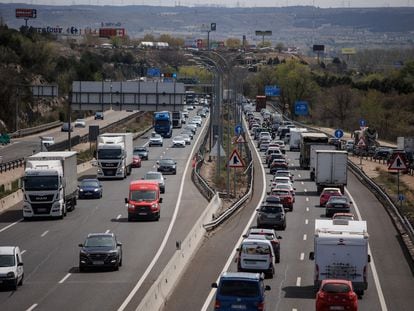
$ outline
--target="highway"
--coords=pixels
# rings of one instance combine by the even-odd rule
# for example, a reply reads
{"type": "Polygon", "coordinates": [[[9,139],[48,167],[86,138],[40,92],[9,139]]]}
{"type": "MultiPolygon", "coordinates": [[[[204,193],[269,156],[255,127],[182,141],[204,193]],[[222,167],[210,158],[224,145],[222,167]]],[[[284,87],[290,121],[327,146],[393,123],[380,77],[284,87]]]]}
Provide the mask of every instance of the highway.
{"type": "MultiPolygon", "coordinates": [[[[286,152],[295,177],[296,199],[293,212],[288,212],[286,230],[277,232],[282,236],[281,245],[281,262],[277,264],[275,277],[264,282],[273,288],[267,295],[266,310],[295,311],[306,310],[314,310],[315,296],[313,289],[314,262],[308,259],[309,254],[313,249],[313,239],[315,219],[324,218],[324,208],[319,207],[319,199],[314,182],[309,180],[309,171],[299,169],[299,152],[286,152]]],[[[372,258],[369,272],[368,289],[359,301],[359,310],[392,310],[405,311],[411,310],[414,303],[413,291],[414,287],[413,268],[408,262],[403,251],[395,229],[386,211],[369,190],[365,188],[353,174],[349,172],[346,193],[353,202],[353,211],[360,219],[367,220],[372,258]]],[[[263,188],[263,177],[260,162],[264,161],[262,153],[254,155],[255,175],[255,189],[253,198],[243,210],[222,225],[212,233],[210,233],[168,301],[164,309],[169,311],[182,310],[189,306],[194,310],[213,310],[215,290],[211,290],[211,283],[215,282],[222,271],[237,271],[235,260],[235,250],[241,242],[241,237],[251,225],[255,225],[255,208],[261,201],[267,188],[263,188]]],[[[269,182],[270,176],[266,167],[265,181],[269,182]]]]}
{"type": "MultiPolygon", "coordinates": [[[[63,220],[45,220],[21,221],[21,205],[16,206],[0,215],[0,245],[19,245],[23,252],[24,268],[25,274],[24,285],[14,292],[6,289],[0,290],[0,305],[3,310],[133,310],[175,251],[177,241],[183,240],[208,203],[191,182],[191,154],[195,149],[195,143],[201,132],[200,127],[191,145],[184,148],[170,148],[172,139],[164,139],[164,147],[150,147],[149,161],[142,161],[142,167],[133,169],[131,176],[124,180],[108,180],[102,181],[104,189],[102,199],[94,200],[79,200],[76,209],[63,220]],[[128,185],[131,180],[140,179],[147,171],[156,169],[156,161],[163,157],[171,157],[177,161],[177,175],[168,175],[166,182],[166,193],[161,195],[163,199],[160,222],[145,221],[128,222],[124,199],[128,193],[128,185]],[[89,232],[114,232],[123,244],[123,265],[119,271],[92,271],[81,274],[78,269],[79,249],[78,244],[83,242],[89,232]]],[[[134,145],[145,145],[148,141],[148,137],[142,137],[135,141],[134,145]]],[[[83,177],[96,175],[93,168],[83,177]]],[[[178,133],[181,129],[174,129],[174,133],[178,133]]]]}
{"type": "MultiPolygon", "coordinates": [[[[25,157],[37,152],[41,151],[41,140],[39,136],[50,136],[54,138],[55,143],[57,143],[65,140],[69,137],[67,132],[62,132],[60,126],[43,132],[19,138],[13,138],[10,144],[5,146],[0,146],[0,154],[3,158],[3,163],[25,157]]],[[[86,128],[74,127],[71,136],[81,135],[82,136],[87,134],[89,130],[89,125],[98,125],[101,127],[106,126],[120,120],[134,113],[123,111],[110,111],[106,111],[104,120],[94,120],[94,116],[86,118],[86,128]]],[[[75,120],[73,120],[73,125],[75,120]]]]}

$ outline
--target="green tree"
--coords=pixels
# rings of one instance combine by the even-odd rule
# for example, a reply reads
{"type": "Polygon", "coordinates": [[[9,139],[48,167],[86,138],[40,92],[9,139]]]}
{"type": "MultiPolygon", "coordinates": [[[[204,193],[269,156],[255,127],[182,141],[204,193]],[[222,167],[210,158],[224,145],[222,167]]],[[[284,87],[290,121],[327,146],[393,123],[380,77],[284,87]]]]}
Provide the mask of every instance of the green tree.
{"type": "Polygon", "coordinates": [[[285,48],[283,43],[280,42],[276,44],[275,48],[280,54],[284,49],[285,48]]]}

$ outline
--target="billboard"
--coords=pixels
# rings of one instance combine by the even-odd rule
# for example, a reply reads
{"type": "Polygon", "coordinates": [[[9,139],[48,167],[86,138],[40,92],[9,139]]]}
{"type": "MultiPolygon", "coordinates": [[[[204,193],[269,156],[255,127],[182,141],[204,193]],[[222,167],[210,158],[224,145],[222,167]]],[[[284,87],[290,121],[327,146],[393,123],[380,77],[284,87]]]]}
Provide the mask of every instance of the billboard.
{"type": "Polygon", "coordinates": [[[264,31],[260,31],[256,30],[255,32],[256,36],[270,36],[272,35],[272,31],[268,30],[264,31]]]}
{"type": "Polygon", "coordinates": [[[99,37],[104,37],[108,38],[113,37],[124,37],[126,33],[124,28],[99,28],[99,37]]]}
{"type": "Polygon", "coordinates": [[[352,55],[356,54],[356,49],[354,48],[342,48],[341,51],[342,54],[345,55],[352,55]]]}
{"type": "Polygon", "coordinates": [[[325,48],[325,46],[323,45],[313,45],[313,51],[316,52],[324,52],[325,48]]]}
{"type": "Polygon", "coordinates": [[[22,19],[36,18],[37,16],[37,10],[35,9],[17,8],[16,8],[15,12],[16,18],[24,18],[22,19]]]}

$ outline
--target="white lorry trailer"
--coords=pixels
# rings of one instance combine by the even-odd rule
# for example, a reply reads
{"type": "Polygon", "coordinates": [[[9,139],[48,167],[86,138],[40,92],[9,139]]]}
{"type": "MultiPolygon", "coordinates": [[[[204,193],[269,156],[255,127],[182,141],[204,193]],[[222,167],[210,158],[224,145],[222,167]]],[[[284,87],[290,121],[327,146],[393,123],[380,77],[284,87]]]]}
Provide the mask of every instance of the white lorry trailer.
{"type": "Polygon", "coordinates": [[[41,152],[28,157],[25,162],[25,167],[22,190],[24,194],[23,215],[24,219],[48,216],[62,218],[66,215],[67,211],[75,209],[78,186],[77,183],[77,152],[68,151],[66,152],[41,152]]]}
{"type": "Polygon", "coordinates": [[[347,164],[348,154],[346,151],[332,150],[316,150],[316,160],[315,177],[315,181],[317,188],[317,192],[321,193],[324,187],[335,187],[340,188],[342,193],[344,193],[344,188],[347,184],[347,164]]]}
{"type": "Polygon", "coordinates": [[[370,256],[368,253],[368,237],[366,221],[355,221],[339,219],[329,220],[315,219],[314,252],[311,252],[309,258],[315,262],[314,281],[314,289],[318,290],[323,279],[344,279],[352,282],[355,292],[361,296],[368,287],[368,264],[370,261],[370,256]]]}
{"type": "Polygon", "coordinates": [[[335,146],[331,144],[319,144],[315,145],[311,145],[310,148],[310,178],[313,182],[315,179],[316,159],[316,150],[336,150],[336,146],[335,146]]]}
{"type": "Polygon", "coordinates": [[[300,133],[309,131],[306,129],[308,128],[291,128],[290,131],[290,136],[289,143],[290,151],[299,151],[300,149],[300,145],[301,137],[300,133]]]}
{"type": "Polygon", "coordinates": [[[132,133],[106,133],[98,136],[97,151],[96,156],[97,164],[97,176],[99,179],[118,178],[123,179],[131,173],[132,162],[133,158],[133,140],[132,133]]]}

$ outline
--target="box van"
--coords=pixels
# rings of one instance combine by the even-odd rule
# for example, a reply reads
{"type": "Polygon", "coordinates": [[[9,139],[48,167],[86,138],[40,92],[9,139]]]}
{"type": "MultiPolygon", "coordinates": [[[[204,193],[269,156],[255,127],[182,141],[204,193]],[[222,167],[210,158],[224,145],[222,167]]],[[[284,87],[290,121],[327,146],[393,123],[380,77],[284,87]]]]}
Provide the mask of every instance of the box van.
{"type": "Polygon", "coordinates": [[[160,216],[160,203],[162,203],[162,199],[160,196],[160,187],[158,181],[144,180],[140,180],[136,181],[131,181],[129,188],[129,197],[124,199],[128,209],[128,221],[138,218],[148,219],[159,220],[160,216]]]}
{"type": "Polygon", "coordinates": [[[23,284],[24,275],[22,255],[18,246],[0,246],[0,285],[10,285],[16,291],[18,286],[23,284]]]}
{"type": "Polygon", "coordinates": [[[224,272],[220,277],[218,282],[212,284],[212,287],[217,289],[215,299],[214,310],[236,310],[234,309],[243,310],[265,310],[265,291],[269,291],[271,289],[269,285],[264,285],[263,275],[257,273],[224,272]]]}
{"type": "Polygon", "coordinates": [[[237,249],[238,253],[237,264],[238,272],[262,272],[271,279],[274,275],[275,263],[275,256],[271,242],[267,240],[245,238],[242,242],[239,248],[237,249]]]}

